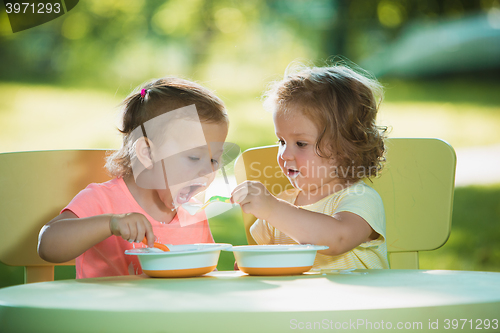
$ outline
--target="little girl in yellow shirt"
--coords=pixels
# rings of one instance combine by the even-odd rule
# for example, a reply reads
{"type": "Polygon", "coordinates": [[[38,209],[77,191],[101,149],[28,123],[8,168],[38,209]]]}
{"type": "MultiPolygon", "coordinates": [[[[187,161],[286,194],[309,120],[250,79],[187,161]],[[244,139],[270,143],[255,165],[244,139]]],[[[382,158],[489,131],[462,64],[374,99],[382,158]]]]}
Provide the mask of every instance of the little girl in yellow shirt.
{"type": "Polygon", "coordinates": [[[284,191],[275,198],[261,182],[248,181],[241,184],[233,190],[232,201],[241,205],[243,211],[259,218],[250,229],[252,236],[258,244],[304,244],[327,245],[329,249],[318,252],[313,269],[388,268],[387,253],[385,238],[385,214],[382,200],[376,191],[364,183],[362,179],[373,177],[381,170],[384,151],[384,130],[374,124],[383,89],[375,79],[343,65],[336,65],[331,67],[320,67],[306,68],[294,73],[286,74],[284,79],[275,83],[268,92],[266,103],[272,110],[276,136],[279,143],[278,162],[281,169],[293,185],[293,189],[284,191]]]}

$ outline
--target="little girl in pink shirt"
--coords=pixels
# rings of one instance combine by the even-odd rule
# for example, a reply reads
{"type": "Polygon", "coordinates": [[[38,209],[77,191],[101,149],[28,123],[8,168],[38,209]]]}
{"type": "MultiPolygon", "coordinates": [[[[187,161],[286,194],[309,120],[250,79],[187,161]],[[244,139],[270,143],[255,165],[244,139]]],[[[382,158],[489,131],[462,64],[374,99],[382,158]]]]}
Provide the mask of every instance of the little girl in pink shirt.
{"type": "Polygon", "coordinates": [[[115,178],[102,184],[91,184],[83,190],[62,210],[60,214],[45,225],[40,232],[38,250],[41,258],[53,263],[65,262],[76,258],[76,278],[142,274],[141,268],[136,256],[125,256],[125,250],[143,246],[142,241],[145,237],[150,248],[155,241],[165,244],[214,243],[204,212],[192,216],[183,209],[181,205],[194,200],[195,195],[205,190],[212,181],[218,168],[228,130],[228,117],[223,102],[209,90],[195,83],[177,78],[165,78],[147,83],[125,99],[122,125],[123,143],[120,149],[108,157],[106,167],[115,178]]]}

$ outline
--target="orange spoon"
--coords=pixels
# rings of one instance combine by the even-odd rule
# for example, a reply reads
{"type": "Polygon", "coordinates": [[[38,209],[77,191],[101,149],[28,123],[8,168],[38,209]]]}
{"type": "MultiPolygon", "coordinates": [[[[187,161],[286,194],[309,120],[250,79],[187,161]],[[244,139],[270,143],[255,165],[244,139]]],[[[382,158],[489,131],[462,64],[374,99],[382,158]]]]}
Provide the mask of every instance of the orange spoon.
{"type": "MultiPolygon", "coordinates": [[[[165,245],[160,243],[154,242],[153,248],[154,247],[160,249],[166,252],[171,250],[165,245]]],[[[148,245],[147,242],[147,238],[145,237],[142,242],[146,245],[148,245]]]]}

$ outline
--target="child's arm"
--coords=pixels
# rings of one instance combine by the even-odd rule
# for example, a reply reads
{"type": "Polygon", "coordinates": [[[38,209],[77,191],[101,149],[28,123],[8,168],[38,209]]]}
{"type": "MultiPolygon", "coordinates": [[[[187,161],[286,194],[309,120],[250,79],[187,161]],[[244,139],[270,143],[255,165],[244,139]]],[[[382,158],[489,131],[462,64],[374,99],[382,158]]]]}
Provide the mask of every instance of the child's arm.
{"type": "Polygon", "coordinates": [[[244,213],[250,213],[258,218],[266,221],[301,244],[328,245],[329,249],[320,252],[329,255],[338,255],[344,253],[369,240],[375,239],[379,236],[364,219],[354,213],[346,212],[340,212],[332,216],[306,210],[279,199],[270,194],[261,182],[246,182],[241,184],[233,190],[232,201],[240,204],[244,213]]]}
{"type": "Polygon", "coordinates": [[[112,235],[116,235],[130,241],[140,242],[146,237],[148,241],[148,246],[152,247],[154,242],[154,236],[151,224],[144,215],[138,213],[118,214],[107,214],[84,218],[78,218],[73,212],[66,210],[48,223],[42,228],[39,235],[38,252],[41,258],[47,261],[56,263],[69,261],[75,258],[93,246],[112,235]]]}

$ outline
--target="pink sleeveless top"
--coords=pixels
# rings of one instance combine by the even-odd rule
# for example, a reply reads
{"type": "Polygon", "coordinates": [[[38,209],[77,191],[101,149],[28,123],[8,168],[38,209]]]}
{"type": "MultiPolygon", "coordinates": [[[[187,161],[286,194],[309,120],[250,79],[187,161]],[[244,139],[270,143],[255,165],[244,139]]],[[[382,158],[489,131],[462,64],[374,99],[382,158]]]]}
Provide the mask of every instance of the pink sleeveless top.
{"type": "MultiPolygon", "coordinates": [[[[213,243],[214,241],[204,212],[191,216],[184,209],[179,209],[177,214],[171,222],[165,223],[155,220],[142,209],[133,197],[122,178],[116,178],[107,182],[99,184],[90,184],[78,194],[72,200],[62,211],[69,210],[80,218],[104,214],[121,214],[135,212],[143,214],[151,223],[158,242],[166,244],[174,244],[213,243]],[[183,221],[191,218],[195,223],[184,223],[180,226],[179,215],[183,221]]],[[[118,236],[113,235],[94,246],[76,258],[76,278],[82,278],[142,274],[139,262],[136,256],[124,255],[125,250],[136,248],[145,247],[142,243],[131,243],[118,236]]]]}

